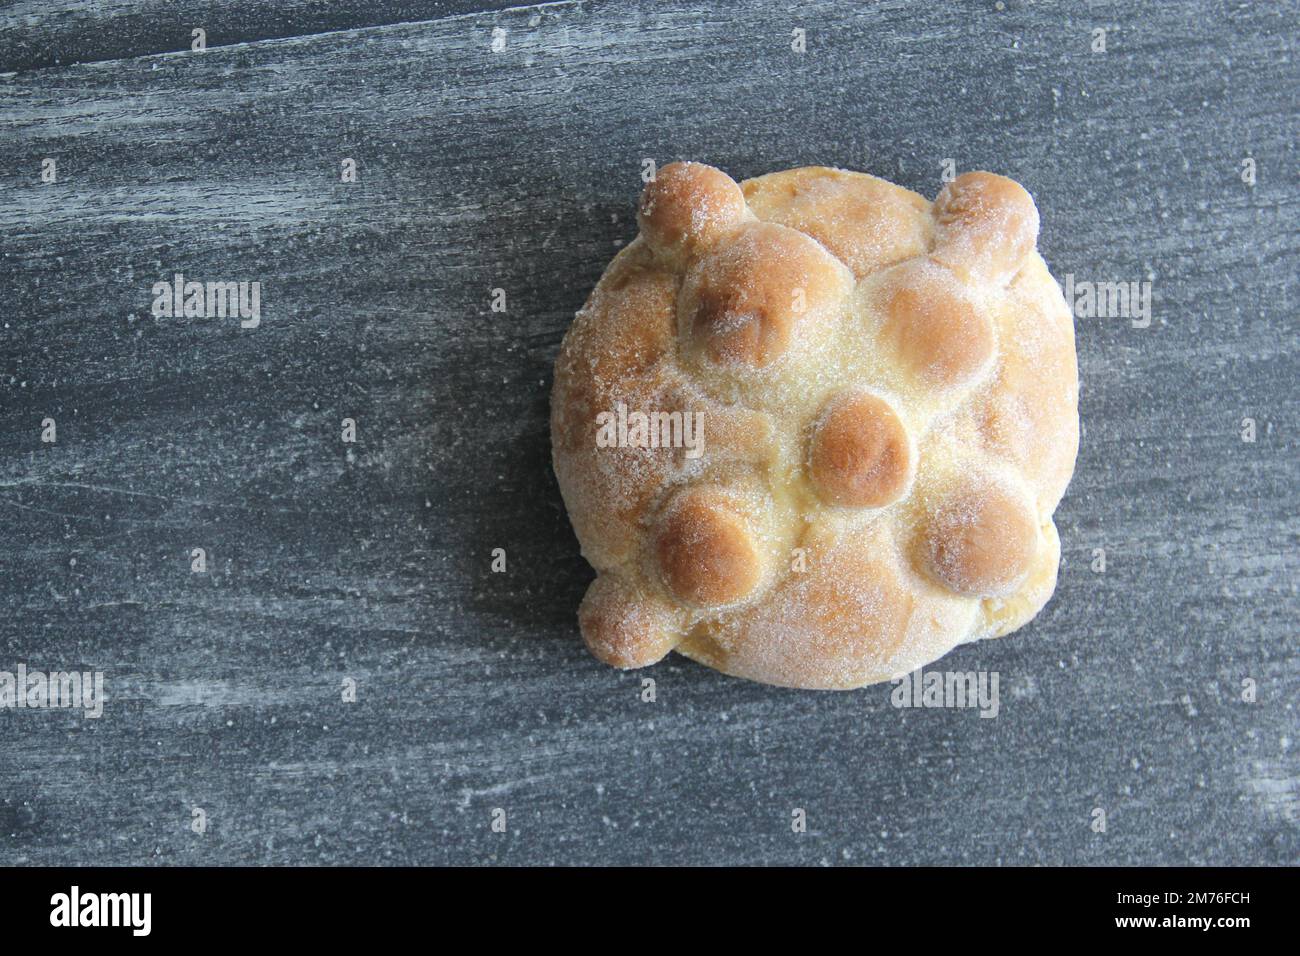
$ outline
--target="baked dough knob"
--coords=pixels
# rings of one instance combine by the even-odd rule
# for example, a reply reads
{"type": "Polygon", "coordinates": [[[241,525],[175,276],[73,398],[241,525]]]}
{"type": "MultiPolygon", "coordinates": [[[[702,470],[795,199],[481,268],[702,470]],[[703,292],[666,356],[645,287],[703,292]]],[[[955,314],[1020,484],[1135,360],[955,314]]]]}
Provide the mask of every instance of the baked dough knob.
{"type": "Polygon", "coordinates": [[[689,488],[677,496],[664,515],[655,540],[655,556],[667,589],[680,600],[699,607],[718,607],[737,603],[753,593],[762,577],[762,561],[759,548],[748,522],[738,506],[719,487],[689,488]]]}
{"type": "Polygon", "coordinates": [[[987,172],[969,172],[961,175],[943,187],[934,202],[935,233],[934,258],[962,273],[1002,284],[1014,275],[1024,258],[1035,248],[1039,227],[1038,211],[1028,192],[1013,180],[987,172]]]}
{"type": "Polygon", "coordinates": [[[809,476],[820,498],[828,504],[862,508],[879,508],[900,498],[911,483],[915,455],[906,429],[890,405],[882,399],[864,391],[851,390],[832,397],[813,426],[808,458],[809,476]]]}
{"type": "Polygon", "coordinates": [[[624,669],[650,665],[662,659],[678,642],[679,636],[673,614],[665,604],[638,594],[621,578],[607,573],[598,576],[589,587],[579,609],[579,622],[584,641],[593,655],[605,663],[624,669]]]}
{"type": "Polygon", "coordinates": [[[1040,545],[1036,517],[1027,499],[1010,489],[991,483],[974,484],[966,484],[955,490],[929,515],[925,533],[925,548],[930,568],[939,581],[958,594],[974,597],[1008,596],[1024,582],[1040,545]]]}
{"type": "Polygon", "coordinates": [[[893,344],[905,365],[930,386],[942,389],[964,385],[976,379],[989,364],[995,352],[995,333],[991,319],[968,295],[957,277],[948,269],[932,261],[920,259],[904,264],[892,275],[885,294],[883,336],[893,344]]]}
{"type": "Polygon", "coordinates": [[[644,189],[638,210],[638,220],[642,234],[653,247],[670,255],[692,255],[711,244],[745,217],[747,210],[745,198],[738,184],[723,172],[708,165],[691,162],[675,162],[661,168],[644,189]]]}
{"type": "Polygon", "coordinates": [[[807,235],[780,225],[756,222],[746,226],[692,266],[683,288],[686,333],[693,348],[701,350],[713,363],[758,368],[768,366],[787,352],[796,338],[812,338],[814,326],[845,299],[853,286],[852,273],[807,235]]]}

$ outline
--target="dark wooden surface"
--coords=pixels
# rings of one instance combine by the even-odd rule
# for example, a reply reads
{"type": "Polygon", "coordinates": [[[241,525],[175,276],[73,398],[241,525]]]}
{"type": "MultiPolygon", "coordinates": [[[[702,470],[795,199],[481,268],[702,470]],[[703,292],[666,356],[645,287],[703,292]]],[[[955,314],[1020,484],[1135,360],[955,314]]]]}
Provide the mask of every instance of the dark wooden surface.
{"type": "Polygon", "coordinates": [[[180,3],[13,2],[0,13],[0,211],[0,667],[104,670],[109,698],[101,720],[53,711],[0,711],[0,863],[1295,863],[1300,859],[1297,613],[1296,4],[1004,4],[570,3],[499,11],[484,3],[381,3],[344,13],[307,2],[180,3]],[[810,162],[863,169],[934,196],[944,159],[1017,177],[1042,209],[1042,250],[1057,276],[1154,283],[1154,321],[1143,330],[1120,318],[1077,321],[1084,434],[1076,478],[1058,513],[1065,555],[1057,594],[1039,619],[1016,637],[957,650],[941,667],[1000,672],[1001,714],[891,708],[888,686],[837,695],[747,685],[675,658],[648,672],[620,674],[590,660],[578,639],[574,612],[589,579],[550,473],[547,410],[552,361],[565,328],[613,253],[632,237],[642,158],[708,160],[739,178],[810,162]],[[152,317],[150,286],[178,271],[192,278],[261,281],[262,323],[152,317]],[[191,26],[207,29],[208,52],[188,52],[191,26]],[[58,159],[59,182],[40,184],[44,157],[58,159]],[[340,183],[342,158],[357,159],[359,182],[340,183]],[[193,547],[207,549],[209,572],[190,573],[193,547]],[[506,549],[508,573],[490,573],[491,549],[506,549]],[[357,444],[340,441],[342,418],[357,420],[357,444]],[[791,832],[792,809],[808,811],[808,833],[791,832]],[[639,700],[646,673],[657,680],[657,702],[639,700]],[[1108,28],[1106,53],[1091,52],[1094,27],[1108,28]],[[490,311],[491,289],[506,289],[508,311],[490,311]],[[40,442],[42,419],[57,421],[57,443],[40,442]],[[491,832],[495,807],[507,810],[508,833],[491,832]],[[358,681],[357,703],[340,700],[344,678],[358,681]],[[506,29],[506,51],[489,51],[493,27],[506,29]],[[1239,176],[1246,156],[1258,164],[1253,188],[1239,176]],[[807,30],[807,52],[790,50],[792,29],[807,30]],[[1257,421],[1257,442],[1240,440],[1244,417],[1257,421]],[[194,807],[206,811],[208,832],[191,831],[194,807]],[[1106,833],[1089,828],[1095,807],[1107,811],[1106,833]]]}

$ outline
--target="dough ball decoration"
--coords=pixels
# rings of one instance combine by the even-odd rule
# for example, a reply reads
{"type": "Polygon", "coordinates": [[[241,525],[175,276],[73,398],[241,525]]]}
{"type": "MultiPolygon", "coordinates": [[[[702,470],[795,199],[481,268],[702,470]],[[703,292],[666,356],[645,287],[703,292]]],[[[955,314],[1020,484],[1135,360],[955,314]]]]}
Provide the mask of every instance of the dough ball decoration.
{"type": "Polygon", "coordinates": [[[737,183],[715,167],[690,162],[667,165],[645,189],[638,211],[640,236],[616,256],[570,329],[557,359],[552,406],[552,459],[582,549],[598,573],[578,611],[583,638],[596,658],[622,669],[651,665],[673,650],[729,674],[787,687],[847,689],[890,679],[932,662],[960,643],[1004,635],[1032,620],[1054,591],[1061,550],[1052,517],[1072,474],[1078,444],[1077,371],[1071,314],[1036,248],[1039,215],[1028,192],[1011,180],[986,172],[965,173],[943,187],[933,204],[913,192],[865,174],[818,167],[792,169],[737,183]],[[628,427],[618,442],[596,440],[619,409],[631,423],[639,412],[649,427],[628,427]],[[697,435],[673,426],[673,415],[702,423],[697,435]]]}

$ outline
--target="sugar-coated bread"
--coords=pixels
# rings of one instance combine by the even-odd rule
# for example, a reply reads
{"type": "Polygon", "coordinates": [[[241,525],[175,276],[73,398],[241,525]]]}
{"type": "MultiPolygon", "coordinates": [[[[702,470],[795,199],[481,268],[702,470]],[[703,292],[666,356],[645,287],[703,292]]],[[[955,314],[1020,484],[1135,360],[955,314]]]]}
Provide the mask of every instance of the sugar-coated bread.
{"type": "Polygon", "coordinates": [[[577,612],[583,637],[594,656],[621,669],[651,665],[673,650],[730,674],[781,686],[846,689],[889,679],[935,660],[959,643],[1006,634],[1031,620],[1054,591],[1061,548],[1052,517],[1072,474],[1078,444],[1077,375],[1072,317],[1036,246],[1039,213],[1027,191],[1009,179],[985,172],[965,173],[943,187],[933,205],[915,193],[866,174],[809,166],[737,183],[720,170],[697,163],[673,163],[646,186],[638,212],[640,236],[615,257],[566,336],[556,366],[551,422],[555,471],[578,539],[598,574],[577,612]]]}

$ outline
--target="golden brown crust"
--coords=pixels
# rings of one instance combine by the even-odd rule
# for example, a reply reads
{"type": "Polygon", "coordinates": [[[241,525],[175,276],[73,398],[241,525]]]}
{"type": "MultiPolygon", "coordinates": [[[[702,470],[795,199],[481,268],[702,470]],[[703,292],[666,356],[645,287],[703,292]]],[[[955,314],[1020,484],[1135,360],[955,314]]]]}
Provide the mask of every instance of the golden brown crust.
{"type": "Polygon", "coordinates": [[[846,539],[823,550],[814,548],[807,558],[807,570],[790,574],[767,600],[696,634],[679,651],[732,675],[785,686],[832,689],[857,686],[889,677],[888,663],[906,637],[911,616],[918,601],[886,549],[873,547],[877,542],[846,539]]]}
{"type": "Polygon", "coordinates": [[[616,257],[569,331],[557,361],[551,423],[556,473],[583,550],[598,572],[579,613],[583,636],[595,656],[619,668],[651,664],[672,649],[736,676],[794,687],[845,688],[890,678],[933,660],[960,642],[1008,633],[1033,618],[1054,590],[1060,547],[1051,516],[1070,478],[1078,445],[1077,386],[1072,319],[1035,246],[1039,214],[1021,186],[991,173],[966,173],[944,187],[933,205],[914,193],[867,175],[820,168],[788,170],[738,184],[714,168],[686,162],[663,167],[645,191],[639,212],[642,236],[616,257]],[[611,412],[699,414],[698,446],[606,442],[611,412]]]}
{"type": "Polygon", "coordinates": [[[896,351],[901,363],[932,386],[942,389],[964,385],[977,378],[995,354],[995,332],[991,321],[953,274],[935,262],[919,259],[900,267],[890,275],[883,304],[885,341],[896,351]]]}
{"type": "Polygon", "coordinates": [[[769,174],[741,184],[748,204],[758,218],[800,230],[815,239],[846,264],[859,279],[886,267],[926,252],[932,230],[926,200],[912,192],[874,177],[821,167],[810,167],[769,174]]]}
{"type": "Polygon", "coordinates": [[[681,601],[697,606],[706,607],[734,604],[751,593],[761,578],[761,559],[751,531],[742,513],[717,489],[696,487],[679,495],[664,517],[656,537],[656,556],[668,590],[681,601]]]}
{"type": "Polygon", "coordinates": [[[862,508],[878,508],[897,500],[905,492],[911,476],[914,457],[909,436],[898,416],[885,400],[866,392],[854,390],[838,396],[828,404],[814,427],[809,449],[808,476],[819,496],[825,503],[862,508]]]}
{"type": "Polygon", "coordinates": [[[636,592],[625,580],[613,574],[597,576],[590,586],[579,609],[579,623],[585,641],[592,654],[605,663],[624,669],[645,666],[656,662],[666,655],[678,641],[674,614],[666,604],[636,592]]]}
{"type": "Polygon", "coordinates": [[[939,580],[957,594],[982,597],[1006,596],[1014,592],[1024,580],[1039,549],[1036,515],[1029,502],[1014,491],[991,482],[968,479],[952,490],[928,516],[925,540],[926,555],[930,568],[939,580]]]}
{"type": "Polygon", "coordinates": [[[713,243],[746,215],[745,198],[737,184],[724,173],[707,165],[689,162],[677,162],[663,167],[646,187],[638,208],[638,220],[642,234],[654,248],[671,256],[690,254],[702,247],[713,243]]]}
{"type": "Polygon", "coordinates": [[[970,172],[957,177],[941,190],[934,204],[935,234],[934,255],[936,259],[960,271],[966,271],[976,278],[1005,282],[1035,247],[1039,225],[1038,212],[1028,192],[1012,180],[986,172],[970,172]]]}
{"type": "Polygon", "coordinates": [[[815,333],[807,327],[824,318],[830,307],[838,304],[851,289],[851,279],[837,261],[807,235],[784,227],[760,222],[739,227],[725,244],[701,256],[688,272],[683,291],[684,340],[688,348],[700,349],[711,362],[762,368],[783,356],[795,338],[810,338],[815,333]]]}

